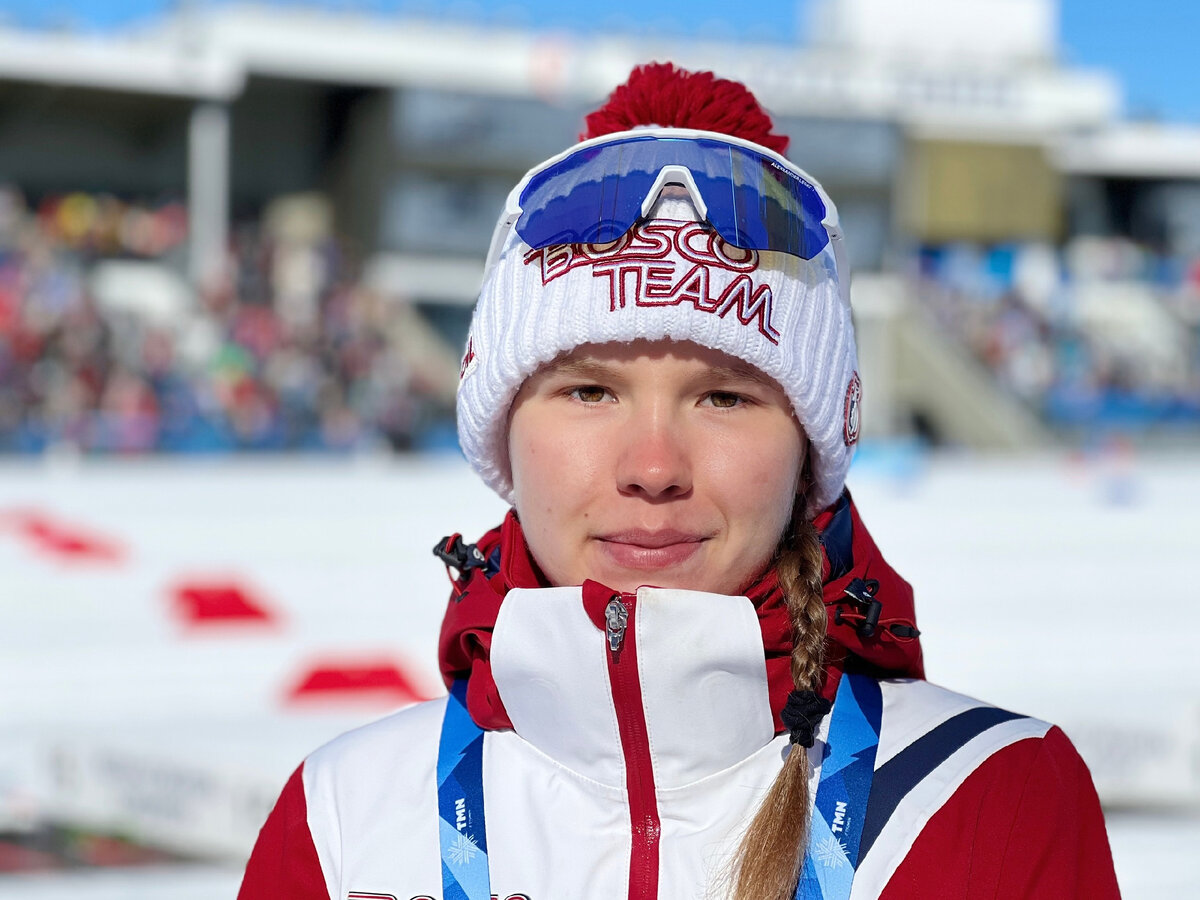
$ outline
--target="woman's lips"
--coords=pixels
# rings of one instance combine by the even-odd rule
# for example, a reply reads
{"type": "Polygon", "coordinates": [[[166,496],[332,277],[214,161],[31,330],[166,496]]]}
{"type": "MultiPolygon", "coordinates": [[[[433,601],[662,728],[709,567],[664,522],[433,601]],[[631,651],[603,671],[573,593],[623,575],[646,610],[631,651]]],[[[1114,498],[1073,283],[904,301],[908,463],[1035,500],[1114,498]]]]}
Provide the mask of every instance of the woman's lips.
{"type": "Polygon", "coordinates": [[[672,567],[684,563],[699,551],[707,535],[672,530],[652,531],[637,530],[601,535],[596,538],[602,551],[612,562],[624,568],[640,570],[652,570],[672,567]]]}

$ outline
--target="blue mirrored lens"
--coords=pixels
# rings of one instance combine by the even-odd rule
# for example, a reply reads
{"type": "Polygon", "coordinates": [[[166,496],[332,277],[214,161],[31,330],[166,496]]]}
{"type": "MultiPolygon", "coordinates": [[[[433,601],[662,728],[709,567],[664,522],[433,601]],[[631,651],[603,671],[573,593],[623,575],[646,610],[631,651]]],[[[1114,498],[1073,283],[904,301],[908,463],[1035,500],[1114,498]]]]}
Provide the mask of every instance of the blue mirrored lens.
{"type": "Polygon", "coordinates": [[[702,138],[666,138],[646,135],[581,150],[535,174],[520,195],[521,215],[515,226],[524,242],[535,248],[567,243],[606,243],[617,239],[634,225],[640,214],[642,203],[665,165],[682,165],[690,171],[707,207],[707,219],[724,240],[738,247],[783,252],[810,260],[828,244],[828,235],[822,223],[826,209],[814,186],[768,157],[750,149],[702,138]]]}

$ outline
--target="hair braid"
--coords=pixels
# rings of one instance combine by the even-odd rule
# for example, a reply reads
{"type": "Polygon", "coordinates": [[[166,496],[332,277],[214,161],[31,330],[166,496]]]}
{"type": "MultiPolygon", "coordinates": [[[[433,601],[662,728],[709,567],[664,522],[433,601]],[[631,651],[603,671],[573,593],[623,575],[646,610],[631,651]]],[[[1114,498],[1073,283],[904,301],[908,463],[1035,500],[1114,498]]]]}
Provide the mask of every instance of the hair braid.
{"type": "MultiPolygon", "coordinates": [[[[734,858],[735,897],[739,900],[791,900],[796,887],[809,832],[809,760],[804,746],[792,745],[786,761],[767,793],[734,858]]],[[[822,683],[827,622],[822,590],[822,551],[815,528],[805,517],[806,505],[800,497],[794,511],[792,525],[778,555],[776,569],[792,624],[794,642],[791,657],[791,675],[796,690],[819,690],[822,683]]]]}

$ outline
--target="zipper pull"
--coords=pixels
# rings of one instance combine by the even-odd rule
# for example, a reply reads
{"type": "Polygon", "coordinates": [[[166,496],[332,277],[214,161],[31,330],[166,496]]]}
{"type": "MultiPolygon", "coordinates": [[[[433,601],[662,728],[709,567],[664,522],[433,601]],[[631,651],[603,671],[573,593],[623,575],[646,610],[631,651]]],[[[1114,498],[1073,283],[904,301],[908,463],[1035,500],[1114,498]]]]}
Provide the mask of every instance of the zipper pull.
{"type": "Polygon", "coordinates": [[[606,632],[611,652],[616,652],[621,648],[628,620],[628,611],[619,594],[614,594],[605,609],[606,632]]]}

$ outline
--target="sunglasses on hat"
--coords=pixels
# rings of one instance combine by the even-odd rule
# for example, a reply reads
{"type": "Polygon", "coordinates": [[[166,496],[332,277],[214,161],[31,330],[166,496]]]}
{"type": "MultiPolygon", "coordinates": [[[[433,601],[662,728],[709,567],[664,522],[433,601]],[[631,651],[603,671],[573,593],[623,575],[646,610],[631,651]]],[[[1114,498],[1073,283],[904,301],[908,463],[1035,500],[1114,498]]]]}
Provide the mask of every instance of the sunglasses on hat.
{"type": "Polygon", "coordinates": [[[831,240],[826,220],[833,206],[816,183],[782,156],[753,143],[717,133],[685,129],[655,128],[609,134],[575,146],[532,169],[510,194],[505,214],[494,236],[489,262],[501,251],[509,230],[514,228],[524,243],[534,249],[569,243],[607,243],[618,239],[649,214],[664,186],[683,186],[698,212],[726,242],[740,248],[785,253],[808,260],[820,253],[831,240]]]}

